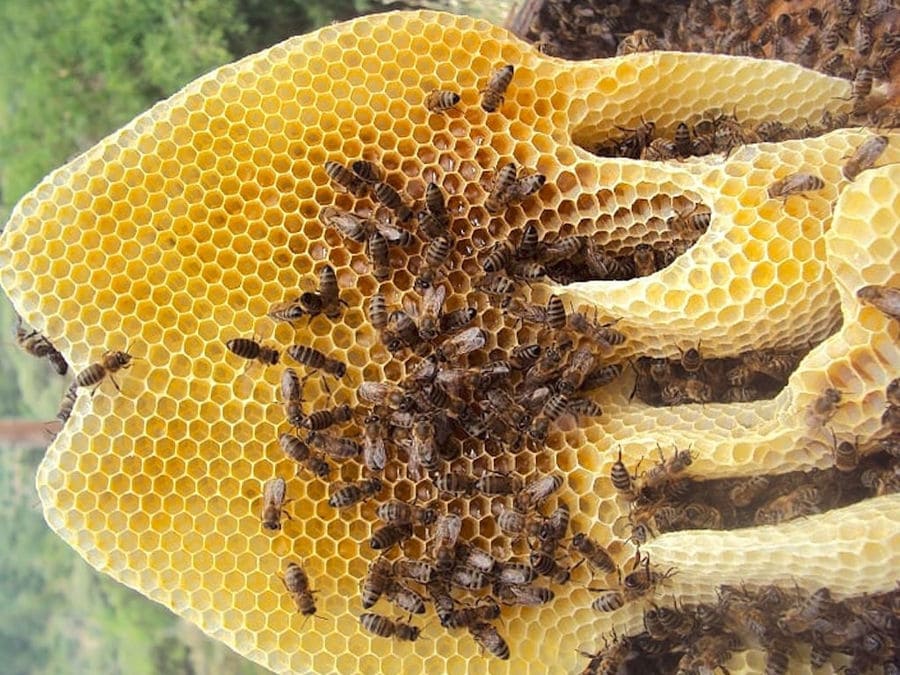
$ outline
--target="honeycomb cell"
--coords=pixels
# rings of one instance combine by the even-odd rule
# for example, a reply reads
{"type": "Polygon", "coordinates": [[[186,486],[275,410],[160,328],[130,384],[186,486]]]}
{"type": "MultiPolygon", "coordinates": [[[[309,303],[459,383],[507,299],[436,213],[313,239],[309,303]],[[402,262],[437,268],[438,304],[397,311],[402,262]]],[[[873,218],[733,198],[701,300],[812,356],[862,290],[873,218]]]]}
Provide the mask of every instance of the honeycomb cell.
{"type": "MultiPolygon", "coordinates": [[[[546,450],[526,442],[514,458],[490,455],[474,438],[461,441],[462,456],[441,470],[508,472],[519,478],[558,470],[567,477],[558,499],[572,507],[575,527],[605,544],[623,565],[630,551],[614,528],[627,513],[607,478],[619,444],[629,467],[659,446],[694,447],[696,474],[726,476],[827,467],[831,454],[804,449],[823,440],[804,423],[805,406],[829,383],[854,394],[830,423],[840,436],[868,433],[884,405],[883,387],[900,366],[895,327],[871,307],[860,309],[854,292],[865,283],[898,284],[897,219],[900,152],[895,132],[879,167],[849,183],[840,179],[840,163],[870,132],[848,128],[814,139],[745,147],[732,154],[673,165],[596,157],[583,151],[643,118],[668,127],[717,107],[749,120],[779,119],[790,125],[840,109],[848,85],[786,64],[672,53],[569,64],[544,57],[500,30],[469,18],[423,12],[367,17],[292,40],[206,76],[50,177],[18,205],[0,239],[0,281],[27,322],[48,334],[79,373],[108,349],[132,349],[141,360],[91,396],[82,392],[67,431],[49,448],[37,481],[48,523],[95,565],[171,607],[238,651],[278,672],[572,672],[581,667],[576,649],[594,649],[617,620],[591,613],[586,583],[554,587],[557,598],[545,608],[505,608],[499,625],[512,650],[509,663],[490,658],[463,632],[441,633],[432,614],[413,619],[428,635],[413,645],[371,636],[359,627],[356,588],[369,563],[374,503],[337,512],[326,504],[331,489],[283,455],[276,438],[285,428],[278,384],[289,344],[309,344],[349,366],[341,379],[302,369],[306,411],[357,400],[361,381],[398,380],[410,368],[386,352],[364,308],[377,286],[363,245],[348,242],[318,219],[321,207],[333,204],[387,221],[390,210],[334,187],[321,165],[366,157],[385,167],[387,181],[417,210],[432,179],[445,189],[457,242],[447,275],[447,310],[476,306],[478,325],[490,329],[485,352],[469,355],[472,368],[502,358],[517,339],[541,339],[538,329],[516,327],[504,311],[473,291],[485,252],[504,238],[516,241],[527,222],[546,234],[590,236],[616,254],[631,255],[638,244],[669,242],[667,219],[698,201],[711,207],[711,229],[671,265],[646,278],[578,283],[555,289],[573,306],[618,324],[627,339],[607,356],[621,365],[642,354],[676,359],[686,344],[701,344],[705,354],[732,356],[752,348],[817,344],[778,399],[653,409],[629,397],[635,378],[629,373],[591,395],[604,413],[580,426],[552,430],[546,450]],[[343,302],[340,315],[276,325],[265,316],[270,306],[316,288],[315,272],[325,259],[336,269],[343,302]],[[541,191],[495,216],[483,206],[499,164],[511,160],[547,177],[541,191]],[[303,622],[278,577],[289,559],[302,559],[326,621],[303,622]],[[777,177],[816,166],[829,185],[810,199],[767,200],[764,188],[777,177]],[[289,502],[281,531],[263,531],[260,522],[262,483],[276,475],[287,478],[289,502]],[[508,62],[517,68],[503,106],[489,115],[480,108],[478,91],[497,65],[508,62]],[[247,362],[223,347],[233,337],[254,338],[283,352],[278,366],[247,362]],[[460,92],[463,101],[444,115],[425,110],[423,96],[435,86],[460,92]],[[554,640],[537,640],[555,625],[554,640]]],[[[647,544],[655,563],[679,568],[669,590],[684,602],[710,598],[720,583],[785,581],[800,564],[810,572],[801,584],[828,585],[839,595],[890,588],[899,562],[895,495],[776,527],[730,532],[672,532],[647,544]]],[[[499,535],[491,511],[507,497],[440,498],[463,517],[463,533],[496,555],[527,556],[528,546],[499,535]]],[[[419,299],[413,287],[423,261],[418,245],[391,249],[392,277],[382,284],[393,308],[419,299]]],[[[387,467],[381,499],[434,500],[435,487],[398,461],[387,467]]],[[[330,460],[333,480],[356,480],[365,475],[357,460],[330,460]]],[[[748,655],[732,672],[759,672],[765,667],[759,653],[748,655]]],[[[527,301],[545,303],[553,288],[536,285],[521,292],[527,301]]],[[[420,530],[404,549],[409,556],[426,550],[428,534],[420,530]]],[[[361,419],[339,431],[359,438],[361,419]]]]}

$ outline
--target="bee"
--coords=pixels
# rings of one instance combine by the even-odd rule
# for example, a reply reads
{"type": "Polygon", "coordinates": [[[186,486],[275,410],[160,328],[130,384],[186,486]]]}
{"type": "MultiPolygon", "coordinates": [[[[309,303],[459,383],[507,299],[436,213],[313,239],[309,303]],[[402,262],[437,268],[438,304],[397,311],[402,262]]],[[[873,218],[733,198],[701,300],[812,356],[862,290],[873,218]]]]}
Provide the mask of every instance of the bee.
{"type": "Polygon", "coordinates": [[[267,315],[275,321],[281,322],[290,323],[300,320],[302,317],[307,315],[307,312],[302,305],[299,304],[299,300],[289,302],[275,303],[270,306],[267,315]]]}
{"type": "Polygon", "coordinates": [[[290,518],[290,515],[283,511],[283,507],[289,500],[286,499],[286,484],[284,479],[277,477],[266,482],[263,487],[263,502],[261,516],[262,525],[265,529],[272,530],[280,530],[282,526],[281,521],[283,515],[290,518]]]}
{"type": "Polygon", "coordinates": [[[510,656],[509,646],[493,625],[486,622],[476,622],[468,626],[469,632],[479,645],[486,651],[496,657],[503,660],[508,660],[510,656]]]}
{"type": "Polygon", "coordinates": [[[539,257],[540,261],[546,265],[553,265],[563,261],[575,259],[582,251],[585,247],[586,243],[586,238],[582,236],[571,235],[564,237],[558,239],[551,244],[544,246],[539,257]]]}
{"type": "Polygon", "coordinates": [[[900,288],[897,288],[884,285],[869,285],[861,288],[856,293],[857,297],[861,304],[874,307],[890,318],[896,321],[900,321],[900,288]]]}
{"type": "Polygon", "coordinates": [[[625,279],[629,278],[633,275],[630,263],[626,264],[623,260],[607,254],[598,247],[592,240],[588,240],[584,254],[584,263],[590,278],[602,280],[625,279]]]}
{"type": "Polygon", "coordinates": [[[486,342],[486,334],[482,329],[475,327],[471,327],[447,339],[435,352],[437,358],[441,361],[448,361],[467,354],[483,347],[486,342]]]}
{"type": "MultiPolygon", "coordinates": [[[[277,349],[266,347],[262,345],[253,339],[241,338],[234,338],[226,341],[226,346],[230,351],[238,356],[251,360],[258,360],[264,364],[275,365],[280,361],[280,354],[277,349]]],[[[123,354],[120,352],[111,352],[108,354],[123,354]]]]}
{"type": "Polygon", "coordinates": [[[486,622],[499,618],[501,612],[500,607],[492,597],[487,596],[474,606],[455,609],[449,612],[445,619],[442,619],[441,624],[443,627],[451,629],[467,627],[480,622],[486,622]]]}
{"type": "MultiPolygon", "coordinates": [[[[324,265],[320,271],[319,280],[319,287],[317,295],[320,300],[320,307],[319,311],[329,318],[337,318],[340,314],[340,308],[341,304],[347,305],[339,296],[339,289],[337,279],[334,268],[329,265],[324,265]]],[[[299,301],[303,304],[304,297],[309,294],[304,293],[299,301]]]]}
{"type": "Polygon", "coordinates": [[[475,483],[475,489],[483,494],[490,495],[509,495],[517,493],[521,488],[521,483],[517,478],[503,474],[492,472],[484,474],[477,479],[475,483]]]}
{"type": "Polygon", "coordinates": [[[675,507],[663,506],[655,509],[654,521],[660,533],[687,529],[722,529],[722,517],[720,512],[714,507],[698,503],[691,503],[683,507],[679,506],[675,507]]]}
{"type": "Polygon", "coordinates": [[[423,560],[414,560],[403,558],[394,562],[393,567],[393,571],[395,575],[425,584],[432,582],[437,573],[435,566],[430,562],[423,560]]]}
{"type": "Polygon", "coordinates": [[[317,431],[309,433],[306,440],[313,446],[330,456],[336,459],[348,459],[359,456],[362,451],[362,446],[352,439],[327,435],[317,431]]]}
{"type": "Polygon", "coordinates": [[[515,163],[511,162],[500,167],[494,177],[491,189],[485,201],[485,207],[489,213],[494,214],[498,213],[508,204],[515,194],[518,169],[515,163]]]}
{"type": "Polygon", "coordinates": [[[699,237],[708,230],[711,220],[711,212],[706,210],[701,210],[700,204],[695,204],[693,208],[688,212],[676,214],[667,220],[667,224],[670,229],[675,232],[695,239],[699,237]]]}
{"type": "Polygon", "coordinates": [[[784,198],[791,195],[820,190],[825,186],[825,181],[821,178],[812,174],[798,172],[786,176],[769,185],[767,189],[767,193],[770,198],[784,198]]]}
{"type": "Polygon", "coordinates": [[[872,167],[886,148],[889,142],[888,136],[873,136],[862,143],[853,154],[845,163],[842,168],[842,173],[845,179],[852,182],[863,171],[872,167]]]}
{"type": "Polygon", "coordinates": [[[808,406],[806,414],[806,424],[811,427],[822,426],[833,417],[842,399],[842,394],[839,390],[832,388],[826,388],[820,396],[819,396],[808,406]]]}
{"type": "Polygon", "coordinates": [[[648,276],[654,274],[657,270],[655,256],[652,247],[646,244],[640,244],[636,246],[633,256],[635,271],[637,276],[648,276]]]}
{"type": "Polygon", "coordinates": [[[432,112],[439,113],[445,112],[456,106],[460,102],[461,97],[458,93],[446,90],[434,89],[428,93],[425,99],[425,105],[428,110],[432,112]]]}
{"type": "Polygon", "coordinates": [[[384,437],[382,431],[382,418],[377,415],[368,415],[364,421],[363,462],[367,469],[372,472],[378,472],[383,470],[386,464],[387,456],[384,437]]]}
{"type": "Polygon", "coordinates": [[[409,475],[416,480],[421,477],[420,467],[430,474],[438,469],[439,456],[435,437],[436,431],[434,423],[426,417],[419,416],[414,423],[412,433],[412,438],[404,443],[409,455],[409,475]]]}
{"type": "Polygon", "coordinates": [[[17,317],[16,332],[16,343],[27,353],[38,358],[47,358],[59,375],[65,375],[68,370],[68,364],[60,352],[54,348],[50,340],[37,331],[25,328],[20,317],[17,317]]]}
{"type": "Polygon", "coordinates": [[[353,416],[353,412],[350,406],[346,404],[343,404],[334,408],[315,411],[304,418],[299,426],[307,429],[311,431],[320,431],[336,424],[342,424],[351,420],[353,416]]]}
{"type": "Polygon", "coordinates": [[[387,591],[387,598],[398,608],[411,614],[421,614],[425,612],[425,599],[417,592],[399,583],[395,583],[390,586],[387,591]]]}
{"type": "Polygon", "coordinates": [[[681,355],[680,365],[685,372],[691,374],[699,372],[703,364],[703,360],[699,350],[699,342],[696,348],[692,347],[683,351],[679,348],[681,355]]]}
{"type": "Polygon", "coordinates": [[[477,479],[458,473],[451,472],[437,476],[434,481],[436,488],[442,492],[456,494],[471,494],[476,488],[477,479]]]}
{"type": "Polygon", "coordinates": [[[357,391],[359,398],[367,402],[377,405],[384,405],[394,410],[407,411],[412,409],[414,402],[403,390],[396,386],[385,382],[363,382],[360,386],[357,391]]]}
{"type": "Polygon", "coordinates": [[[494,72],[489,79],[486,87],[480,91],[482,97],[481,106],[484,111],[490,113],[494,112],[503,104],[506,91],[512,80],[514,73],[514,69],[513,65],[507,64],[494,72]]]}
{"type": "Polygon", "coordinates": [[[569,398],[565,393],[557,392],[548,398],[541,410],[540,415],[535,419],[529,432],[529,436],[536,441],[544,441],[547,436],[550,424],[556,421],[562,416],[568,412],[569,398]]]}
{"type": "Polygon", "coordinates": [[[501,506],[501,510],[497,516],[497,525],[505,534],[518,537],[523,534],[530,536],[537,536],[541,528],[541,524],[531,517],[517,510],[509,509],[505,506],[501,506]]]}
{"type": "Polygon", "coordinates": [[[694,628],[694,622],[688,614],[677,607],[660,607],[651,602],[650,609],[645,611],[643,619],[644,626],[650,636],[656,640],[664,640],[670,638],[685,638],[694,628]]]}
{"type": "Polygon", "coordinates": [[[279,443],[285,455],[289,458],[299,463],[305,462],[310,457],[310,449],[306,442],[299,438],[291,434],[283,433],[279,437],[279,443]]]}
{"type": "MultiPolygon", "coordinates": [[[[120,388],[113,375],[120,370],[130,368],[135,358],[127,352],[117,351],[106,351],[99,362],[90,365],[76,375],[72,386],[76,388],[93,386],[92,395],[107,377],[112,381],[117,391],[121,392],[120,388]]],[[[239,340],[229,340],[229,346],[235,342],[251,342],[258,350],[255,357],[247,357],[250,358],[261,357],[260,351],[268,349],[260,347],[257,343],[247,340],[239,340]]],[[[277,362],[278,351],[268,350],[275,353],[275,362],[277,362]]]]}
{"type": "Polygon", "coordinates": [[[634,159],[639,159],[644,148],[648,146],[655,131],[655,123],[646,121],[641,118],[641,122],[636,128],[632,129],[617,127],[622,131],[627,132],[626,136],[618,141],[618,156],[634,159]]]}
{"type": "Polygon", "coordinates": [[[488,274],[499,273],[506,269],[514,252],[514,246],[507,240],[501,242],[497,242],[482,264],[484,271],[488,274]]]}
{"type": "MultiPolygon", "coordinates": [[[[370,221],[364,217],[329,206],[322,209],[320,213],[320,218],[326,226],[333,227],[338,230],[343,237],[363,245],[367,241],[371,227],[370,221]]],[[[365,186],[353,176],[353,180],[358,182],[365,191],[365,186]]]]}
{"type": "Polygon", "coordinates": [[[427,526],[435,523],[438,517],[437,513],[434,509],[415,506],[406,502],[395,500],[390,500],[379,505],[376,511],[376,515],[384,522],[388,524],[394,524],[409,523],[427,526]]]}
{"type": "Polygon", "coordinates": [[[860,67],[857,71],[852,83],[850,100],[853,102],[853,115],[864,115],[867,111],[866,99],[871,92],[873,83],[874,75],[871,69],[864,67],[860,67]]]}
{"type": "Polygon", "coordinates": [[[476,546],[466,544],[460,545],[460,554],[457,559],[464,565],[480,571],[486,574],[492,574],[498,565],[497,560],[489,553],[476,546]]]}
{"type": "Polygon", "coordinates": [[[536,573],[541,576],[549,577],[552,582],[560,584],[568,583],[571,577],[571,569],[561,566],[556,560],[552,552],[543,548],[538,548],[531,551],[529,555],[529,563],[536,573]]]}
{"type": "MultiPolygon", "coordinates": [[[[572,355],[568,364],[557,383],[557,390],[568,396],[572,395],[583,387],[589,375],[593,374],[596,359],[592,351],[587,347],[579,347],[572,355]]],[[[607,374],[613,379],[622,369],[608,366],[607,374]]],[[[599,384],[592,384],[592,386],[599,386],[599,384]]],[[[607,379],[603,377],[597,379],[607,379]]]]}
{"type": "Polygon", "coordinates": [[[331,179],[345,190],[357,197],[362,197],[366,195],[367,191],[367,185],[361,180],[348,168],[336,161],[329,160],[325,162],[325,168],[326,172],[331,179]]]}
{"type": "Polygon", "coordinates": [[[620,445],[618,453],[618,458],[611,468],[611,480],[615,489],[621,495],[628,501],[635,501],[638,497],[632,476],[622,461],[622,449],[620,445]]]}
{"type": "Polygon", "coordinates": [[[673,567],[664,573],[660,573],[650,569],[650,560],[649,556],[642,558],[639,550],[635,558],[632,571],[623,579],[622,586],[626,601],[634,601],[654,591],[656,587],[676,572],[673,567]],[[643,568],[640,566],[643,561],[643,568]]]}
{"type": "Polygon", "coordinates": [[[838,442],[836,436],[832,430],[834,465],[838,471],[845,473],[852,472],[858,467],[860,459],[860,454],[857,442],[844,441],[838,442]]]}
{"type": "MultiPolygon", "coordinates": [[[[756,350],[740,354],[741,364],[754,373],[759,373],[767,376],[775,380],[783,380],[793,371],[802,356],[802,352],[798,351],[756,350]]],[[[732,379],[730,372],[728,379],[732,379]]],[[[735,384],[742,384],[742,382],[735,382],[735,384]]]]}
{"type": "Polygon", "coordinates": [[[420,629],[410,624],[400,622],[396,622],[384,616],[373,613],[364,613],[360,615],[360,622],[363,628],[372,633],[380,637],[395,637],[400,640],[409,641],[416,641],[420,634],[420,629]]]}
{"type": "Polygon", "coordinates": [[[377,280],[382,281],[386,279],[390,276],[390,260],[387,242],[385,238],[379,231],[375,230],[369,235],[368,242],[368,253],[373,275],[377,280]]]}
{"type": "Polygon", "coordinates": [[[329,464],[320,456],[313,454],[311,454],[304,464],[315,476],[323,480],[328,480],[330,476],[331,468],[329,464]]]}
{"type": "Polygon", "coordinates": [[[512,188],[512,193],[511,198],[517,201],[521,201],[540,190],[546,182],[546,177],[542,174],[531,174],[517,179],[512,188]]]}
{"type": "Polygon", "coordinates": [[[668,405],[678,405],[692,403],[711,403],[714,399],[714,393],[712,387],[707,383],[701,380],[693,378],[673,380],[663,387],[661,395],[664,403],[668,405]]]}
{"type": "Polygon", "coordinates": [[[819,503],[820,495],[817,487],[810,485],[803,485],[787,494],[771,500],[757,510],[754,517],[754,524],[759,525],[765,525],[778,524],[796,518],[814,514],[820,512],[819,503]]]}
{"type": "Polygon", "coordinates": [[[429,288],[434,282],[440,270],[447,262],[452,251],[454,243],[453,239],[447,236],[440,235],[431,240],[425,250],[423,257],[423,267],[420,271],[415,283],[415,288],[420,291],[429,288]]]}
{"type": "Polygon", "coordinates": [[[338,378],[343,377],[346,373],[346,364],[338,360],[327,357],[324,353],[305,345],[293,345],[287,348],[287,354],[296,361],[310,368],[323,370],[325,372],[338,378]]]}
{"type": "Polygon", "coordinates": [[[529,583],[535,579],[536,573],[529,563],[521,562],[502,562],[496,575],[498,583],[505,585],[521,585],[529,583]]]}
{"type": "Polygon", "coordinates": [[[372,193],[376,200],[384,206],[394,212],[400,222],[407,222],[413,215],[411,210],[403,201],[399,193],[388,183],[379,181],[375,183],[372,188],[372,193]]]}
{"type": "Polygon", "coordinates": [[[439,185],[433,182],[429,182],[426,187],[425,198],[425,203],[427,211],[432,215],[443,228],[446,228],[450,221],[450,215],[447,210],[446,203],[443,192],[439,185]]]}
{"type": "Polygon", "coordinates": [[[493,591],[500,601],[507,605],[538,606],[549,603],[554,599],[555,595],[551,589],[530,584],[520,585],[495,584],[493,591]]]}
{"type": "Polygon", "coordinates": [[[590,589],[601,591],[601,594],[593,600],[591,605],[594,610],[602,612],[612,612],[617,610],[624,606],[626,602],[624,594],[620,589],[590,589]]]}
{"type": "Polygon", "coordinates": [[[354,505],[378,493],[382,488],[382,482],[377,478],[372,478],[350,483],[345,483],[337,484],[329,499],[329,505],[334,508],[346,508],[354,505]]]}
{"type": "Polygon", "coordinates": [[[73,382],[67,389],[63,396],[61,403],[57,412],[56,417],[62,424],[65,424],[71,415],[77,398],[77,389],[73,382]]]}
{"type": "Polygon", "coordinates": [[[509,362],[511,367],[516,370],[526,370],[532,366],[541,357],[542,351],[542,347],[537,344],[527,344],[525,345],[518,345],[512,349],[510,353],[509,362]]]}
{"type": "Polygon", "coordinates": [[[514,248],[513,253],[516,259],[524,261],[535,259],[539,252],[540,247],[539,234],[537,229],[534,224],[529,223],[524,229],[518,245],[514,248]]]}
{"type": "Polygon", "coordinates": [[[408,523],[399,523],[397,524],[388,524],[376,530],[370,540],[370,546],[376,550],[385,550],[408,539],[412,536],[412,525],[408,523]]]}
{"type": "Polygon", "coordinates": [[[387,325],[388,321],[388,317],[386,301],[382,292],[378,291],[370,298],[368,306],[368,317],[373,326],[378,330],[383,330],[387,325]]]}
{"type": "Polygon", "coordinates": [[[351,170],[358,179],[369,185],[383,181],[384,175],[382,170],[373,163],[365,160],[356,160],[351,165],[351,170]]]}
{"type": "Polygon", "coordinates": [[[462,519],[456,514],[447,514],[439,517],[436,523],[432,541],[432,554],[436,565],[439,570],[447,570],[452,566],[456,556],[456,545],[462,526],[462,519]]]}
{"type": "Polygon", "coordinates": [[[568,506],[564,503],[560,503],[550,516],[546,518],[541,525],[537,535],[543,549],[549,551],[555,549],[559,542],[566,534],[569,526],[570,518],[570,511],[568,506]]]}
{"type": "MultiPolygon", "coordinates": [[[[489,576],[480,570],[465,566],[458,566],[446,565],[442,565],[447,569],[452,569],[450,576],[450,584],[466,590],[478,590],[486,587],[489,583],[489,576]]],[[[442,567],[441,563],[438,563],[438,569],[442,567]]]]}
{"type": "Polygon", "coordinates": [[[656,35],[653,31],[642,29],[638,29],[623,37],[617,48],[616,56],[620,56],[635,53],[654,51],[660,48],[658,39],[656,35]]]}
{"type": "Polygon", "coordinates": [[[602,572],[608,573],[616,571],[618,568],[610,554],[602,546],[591,539],[586,535],[582,533],[577,533],[574,537],[570,545],[571,550],[583,558],[593,570],[598,570],[602,572]]]}
{"type": "Polygon", "coordinates": [[[555,474],[549,474],[549,475],[538,477],[527,483],[516,495],[514,499],[514,506],[521,511],[526,512],[529,510],[539,508],[550,496],[561,488],[564,481],[561,475],[555,474]]]}
{"type": "Polygon", "coordinates": [[[382,332],[381,338],[382,342],[392,354],[397,352],[407,347],[416,349],[420,343],[419,329],[411,315],[403,310],[395,310],[388,315],[387,324],[382,332]]]}
{"type": "Polygon", "coordinates": [[[732,505],[739,508],[743,508],[749,506],[756,501],[769,490],[770,481],[768,477],[762,475],[758,475],[742,480],[729,491],[729,499],[732,505]]]}
{"type": "Polygon", "coordinates": [[[477,314],[477,309],[474,307],[466,307],[448,313],[441,316],[440,323],[440,333],[452,333],[464,327],[474,319],[477,314]]]}
{"type": "Polygon", "coordinates": [[[392,564],[382,557],[378,557],[370,564],[368,572],[361,585],[361,595],[362,605],[364,609],[368,609],[375,605],[380,597],[385,593],[393,582],[392,577],[393,573],[392,564]]]}
{"type": "Polygon", "coordinates": [[[301,566],[293,562],[288,563],[282,581],[287,591],[295,603],[298,612],[307,617],[316,613],[316,608],[313,596],[315,592],[310,589],[308,576],[301,566]]]}
{"type": "Polygon", "coordinates": [[[489,296],[491,300],[499,302],[500,306],[505,308],[509,305],[512,293],[515,289],[515,283],[508,277],[497,274],[493,274],[485,277],[476,284],[477,288],[489,296]]]}

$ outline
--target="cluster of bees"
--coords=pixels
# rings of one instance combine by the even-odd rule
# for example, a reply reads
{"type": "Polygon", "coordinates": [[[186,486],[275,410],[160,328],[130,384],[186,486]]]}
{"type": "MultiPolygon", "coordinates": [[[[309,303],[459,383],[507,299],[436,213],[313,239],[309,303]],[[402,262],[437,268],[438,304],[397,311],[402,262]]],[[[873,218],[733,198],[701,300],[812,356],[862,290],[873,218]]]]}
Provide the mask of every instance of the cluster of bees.
{"type": "MultiPolygon", "coordinates": [[[[519,36],[536,43],[543,52],[568,59],[587,59],[658,50],[704,52],[779,59],[854,81],[854,121],[889,127],[900,123],[896,102],[879,93],[870,97],[873,81],[893,81],[900,48],[896,27],[900,18],[896,4],[886,0],[844,0],[805,3],[795,8],[765,0],[739,0],[732,2],[697,0],[671,4],[631,0],[609,3],[571,3],[560,0],[528,0],[511,15],[508,27],[519,36]]],[[[836,126],[848,126],[844,119],[836,126]]]]}
{"type": "MultiPolygon", "coordinates": [[[[831,431],[834,465],[828,469],[712,480],[698,480],[685,476],[685,470],[693,462],[690,449],[676,450],[667,459],[659,448],[660,461],[640,474],[639,466],[630,472],[621,460],[621,451],[610,472],[611,481],[619,496],[629,504],[628,522],[631,529],[631,540],[638,545],[661,533],[690,529],[734,529],[751,526],[772,525],[842,507],[866,498],[900,492],[900,379],[894,379],[886,389],[887,406],[882,416],[880,429],[868,439],[839,440],[831,431]]],[[[842,393],[829,388],[810,404],[806,419],[811,427],[821,427],[829,421],[842,401],[842,393]]]]}
{"type": "MultiPolygon", "coordinates": [[[[592,572],[618,577],[615,586],[600,589],[594,608],[608,612],[654,593],[675,570],[658,571],[638,549],[629,569],[623,570],[608,550],[582,532],[570,533],[570,508],[556,497],[564,484],[560,475],[538,472],[526,480],[507,472],[486,469],[496,456],[513,455],[526,446],[540,453],[551,431],[603,413],[587,393],[620,377],[623,365],[611,359],[626,336],[611,324],[566,308],[559,296],[535,305],[516,294],[526,284],[546,277],[569,280],[584,266],[596,278],[621,278],[654,272],[672,254],[638,246],[631,257],[607,255],[584,236],[541,238],[536,227],[527,224],[514,240],[497,244],[480,262],[484,271],[462,309],[444,309],[451,290],[447,274],[461,262],[445,195],[437,182],[427,184],[423,208],[412,207],[377,163],[363,158],[347,166],[331,160],[323,167],[330,179],[353,199],[369,199],[389,214],[389,221],[336,206],[322,207],[320,219],[340,234],[348,248],[365,246],[374,279],[384,283],[392,278],[391,246],[421,251],[413,289],[394,307],[382,287],[370,296],[365,310],[387,352],[406,368],[398,382],[366,381],[355,392],[360,404],[304,410],[303,385],[314,372],[341,380],[348,365],[303,343],[287,347],[287,356],[308,371],[302,378],[294,367],[284,367],[280,386],[285,419],[292,431],[279,435],[279,452],[297,463],[297,476],[307,473],[330,484],[329,506],[343,510],[371,501],[379,521],[368,544],[377,554],[361,584],[361,609],[370,611],[384,596],[402,617],[366,611],[359,614],[362,627],[376,636],[414,641],[423,630],[405,619],[433,607],[444,629],[464,629],[491,655],[508,660],[511,649],[494,624],[504,606],[538,606],[554,599],[553,585],[571,583],[573,570],[585,562],[592,572]],[[485,550],[466,536],[462,502],[483,497],[493,502],[489,517],[507,540],[506,553],[525,543],[526,559],[485,550]],[[513,322],[516,345],[488,353],[489,333],[503,326],[488,324],[479,310],[489,303],[504,309],[496,323],[513,322]],[[426,504],[378,497],[403,473],[436,499],[426,504]],[[483,466],[480,474],[467,473],[455,461],[462,456],[483,466]],[[417,538],[427,544],[419,557],[406,555],[406,544],[417,538]],[[334,461],[340,464],[342,476],[363,474],[358,480],[331,481],[334,461]]],[[[751,389],[762,395],[782,383],[801,355],[794,352],[758,352],[731,359],[705,360],[692,348],[676,362],[638,359],[635,393],[650,404],[706,403],[715,400],[748,400],[751,389]],[[719,394],[738,387],[741,394],[719,394]]],[[[682,527],[712,527],[713,507],[687,501],[692,484],[680,475],[691,462],[690,449],[679,451],[642,474],[633,477],[619,460],[613,468],[612,483],[632,504],[632,541],[638,544],[652,534],[682,527]]],[[[313,319],[340,320],[344,306],[335,270],[327,263],[319,268],[318,288],[270,307],[269,317],[292,325],[313,319]]],[[[498,166],[484,207],[494,217],[542,188],[545,178],[508,163],[498,166]]],[[[879,441],[892,459],[879,465],[858,457],[859,482],[880,494],[896,490],[896,385],[890,394],[892,435],[879,441]]],[[[111,351],[76,376],[60,411],[61,422],[68,418],[78,387],[99,387],[107,376],[119,390],[113,375],[134,362],[129,352],[111,351]]],[[[289,480],[278,476],[263,483],[260,519],[263,530],[279,531],[288,512],[289,480]]],[[[316,615],[315,592],[301,563],[291,561],[280,579],[301,615],[316,615]]],[[[282,351],[251,338],[235,337],[225,343],[231,354],[272,367],[282,365],[282,351]]],[[[709,212],[697,204],[669,219],[668,227],[691,243],[709,226],[709,212]]],[[[482,91],[481,107],[490,114],[500,107],[515,70],[509,64],[495,71],[482,91]]],[[[594,672],[610,672],[608,664],[637,650],[630,637],[593,658],[594,672]]],[[[459,94],[437,89],[425,97],[427,109],[438,115],[459,104],[459,94]]],[[[885,311],[896,311],[895,289],[878,288],[859,297],[885,311]]],[[[854,155],[844,175],[858,173],[881,154],[854,155]]],[[[749,500],[746,507],[777,512],[772,522],[788,519],[773,504],[749,500]]],[[[774,190],[778,198],[810,188],[806,183],[774,190]]],[[[847,447],[835,439],[835,455],[846,463],[847,447]]],[[[651,142],[652,130],[639,144],[638,157],[651,142]]],[[[684,648],[699,664],[701,648],[684,648]]],[[[827,420],[830,413],[815,406],[811,412],[827,420]]],[[[726,491],[749,490],[751,479],[726,491]]]]}
{"type": "Polygon", "coordinates": [[[900,590],[835,600],[825,586],[811,593],[775,585],[751,588],[743,586],[720,586],[715,603],[662,606],[651,603],[643,616],[643,631],[634,635],[607,638],[603,649],[595,654],[582,654],[590,659],[581,675],[613,675],[617,673],[677,673],[685,675],[726,671],[725,664],[734,653],[748,649],[763,649],[766,654],[765,674],[782,675],[788,672],[792,653],[805,644],[810,650],[809,661],[814,668],[824,667],[834,655],[846,655],[850,662],[841,672],[864,673],[882,666],[884,673],[896,673],[900,667],[900,590]]]}

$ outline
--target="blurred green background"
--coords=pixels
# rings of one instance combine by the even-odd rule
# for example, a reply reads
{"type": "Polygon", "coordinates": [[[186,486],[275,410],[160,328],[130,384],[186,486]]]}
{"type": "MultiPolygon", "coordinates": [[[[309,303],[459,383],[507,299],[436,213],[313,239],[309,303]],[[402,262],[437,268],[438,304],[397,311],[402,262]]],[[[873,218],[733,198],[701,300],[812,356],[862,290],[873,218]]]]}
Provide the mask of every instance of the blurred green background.
{"type": "MultiPolygon", "coordinates": [[[[490,19],[501,23],[509,9],[509,1],[479,4],[471,0],[389,3],[367,0],[2,0],[4,28],[0,35],[0,223],[5,223],[14,204],[47,174],[205,71],[331,22],[371,12],[420,6],[464,13],[494,12],[490,19]]],[[[5,675],[33,674],[176,675],[189,673],[226,675],[267,672],[240,657],[152,601],[94,571],[48,529],[42,518],[33,479],[45,447],[0,447],[0,670],[5,675]]],[[[33,359],[15,348],[13,310],[4,296],[0,307],[0,418],[52,420],[69,380],[56,375],[47,361],[33,359]]]]}

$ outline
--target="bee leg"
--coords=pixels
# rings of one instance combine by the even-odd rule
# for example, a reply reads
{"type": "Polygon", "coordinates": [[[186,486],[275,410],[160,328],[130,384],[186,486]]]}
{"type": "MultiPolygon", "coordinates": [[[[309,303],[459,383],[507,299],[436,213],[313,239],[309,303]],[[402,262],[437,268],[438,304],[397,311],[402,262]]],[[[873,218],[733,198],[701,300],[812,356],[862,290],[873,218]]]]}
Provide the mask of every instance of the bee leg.
{"type": "Polygon", "coordinates": [[[121,391],[120,387],[115,379],[110,372],[108,376],[110,380],[111,380],[115,387],[118,392],[121,393],[121,391]]]}

